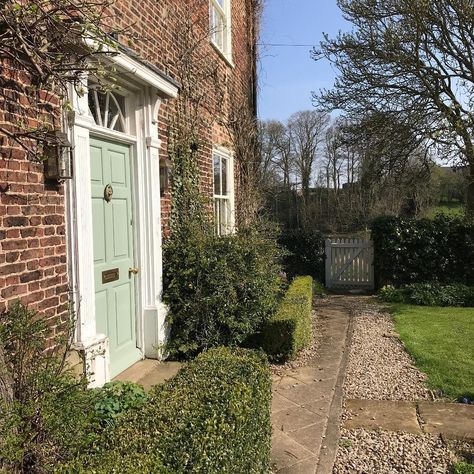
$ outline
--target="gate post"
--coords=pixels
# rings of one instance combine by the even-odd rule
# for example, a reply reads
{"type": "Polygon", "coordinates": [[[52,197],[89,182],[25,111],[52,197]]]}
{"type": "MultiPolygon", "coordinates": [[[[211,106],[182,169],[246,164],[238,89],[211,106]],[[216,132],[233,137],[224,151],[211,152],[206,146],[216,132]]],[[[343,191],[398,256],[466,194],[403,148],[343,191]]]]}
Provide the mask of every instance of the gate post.
{"type": "Polygon", "coordinates": [[[327,288],[331,288],[331,261],[332,257],[331,252],[331,239],[327,238],[325,242],[325,283],[327,288]]]}

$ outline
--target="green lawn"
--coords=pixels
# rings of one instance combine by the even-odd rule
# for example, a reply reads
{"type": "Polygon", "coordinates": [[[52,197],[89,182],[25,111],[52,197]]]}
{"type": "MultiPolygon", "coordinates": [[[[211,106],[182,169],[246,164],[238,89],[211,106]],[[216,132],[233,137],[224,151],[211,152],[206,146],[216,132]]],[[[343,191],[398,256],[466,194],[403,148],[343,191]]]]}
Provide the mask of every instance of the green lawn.
{"type": "Polygon", "coordinates": [[[397,331],[420,370],[427,374],[429,387],[433,389],[441,389],[446,396],[453,399],[465,396],[474,400],[474,308],[451,308],[429,307],[402,305],[393,305],[393,311],[397,331]]]}

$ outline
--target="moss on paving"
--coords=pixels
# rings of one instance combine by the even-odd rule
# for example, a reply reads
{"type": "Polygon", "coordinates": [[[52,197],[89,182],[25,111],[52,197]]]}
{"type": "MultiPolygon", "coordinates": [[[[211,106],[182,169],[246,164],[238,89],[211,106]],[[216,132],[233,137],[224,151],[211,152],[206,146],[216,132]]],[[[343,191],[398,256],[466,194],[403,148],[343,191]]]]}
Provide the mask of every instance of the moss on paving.
{"type": "Polygon", "coordinates": [[[427,375],[428,386],[435,390],[441,390],[444,396],[453,399],[458,399],[466,397],[474,401],[474,308],[451,308],[429,307],[402,305],[393,305],[393,310],[396,328],[408,351],[415,361],[417,367],[427,375]]]}

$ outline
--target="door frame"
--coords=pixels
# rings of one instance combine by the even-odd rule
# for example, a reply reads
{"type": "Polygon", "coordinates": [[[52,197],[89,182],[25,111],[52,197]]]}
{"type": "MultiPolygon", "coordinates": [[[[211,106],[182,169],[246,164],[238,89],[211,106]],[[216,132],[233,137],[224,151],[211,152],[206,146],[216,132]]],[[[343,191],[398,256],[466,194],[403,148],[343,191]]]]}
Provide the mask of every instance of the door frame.
{"type": "Polygon", "coordinates": [[[169,80],[162,88],[163,78],[137,61],[121,53],[115,58],[120,79],[128,93],[127,108],[130,112],[128,120],[130,133],[123,133],[97,126],[89,114],[87,92],[87,78],[83,78],[85,93],[79,95],[75,88],[71,87],[70,98],[74,111],[69,114],[68,121],[73,124],[68,131],[73,145],[73,180],[66,182],[68,251],[68,260],[71,298],[76,316],[75,348],[83,353],[91,386],[100,386],[110,380],[110,359],[107,335],[97,333],[95,313],[95,285],[90,276],[93,272],[92,210],[90,176],[90,136],[130,145],[131,180],[134,220],[133,232],[134,244],[134,257],[140,271],[136,280],[135,297],[137,346],[144,357],[160,359],[161,355],[160,347],[166,339],[166,329],[165,325],[166,309],[161,300],[162,280],[161,227],[161,216],[159,186],[159,151],[161,142],[158,136],[158,112],[163,99],[177,96],[178,88],[169,80]]]}

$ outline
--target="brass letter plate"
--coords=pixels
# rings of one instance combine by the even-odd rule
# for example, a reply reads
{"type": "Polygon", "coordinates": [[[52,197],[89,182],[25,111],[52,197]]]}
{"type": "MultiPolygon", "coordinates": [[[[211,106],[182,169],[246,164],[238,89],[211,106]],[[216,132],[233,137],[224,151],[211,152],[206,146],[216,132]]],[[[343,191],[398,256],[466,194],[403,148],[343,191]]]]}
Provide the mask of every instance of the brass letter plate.
{"type": "Polygon", "coordinates": [[[109,283],[115,281],[119,279],[119,268],[109,270],[105,271],[102,272],[102,283],[104,284],[109,283]]]}

